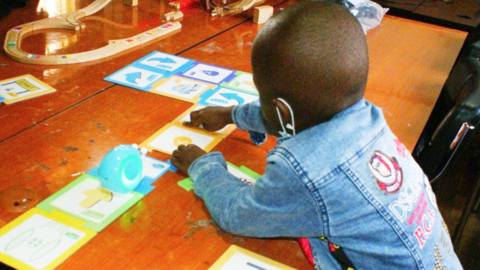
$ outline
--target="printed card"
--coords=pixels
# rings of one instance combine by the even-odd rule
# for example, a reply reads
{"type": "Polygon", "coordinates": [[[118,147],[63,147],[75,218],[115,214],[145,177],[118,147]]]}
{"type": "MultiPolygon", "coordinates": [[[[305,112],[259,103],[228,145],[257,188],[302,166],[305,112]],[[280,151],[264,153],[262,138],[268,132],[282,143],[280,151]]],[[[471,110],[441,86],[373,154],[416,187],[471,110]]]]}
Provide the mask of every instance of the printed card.
{"type": "Polygon", "coordinates": [[[0,229],[0,261],[17,269],[53,269],[63,262],[67,258],[96,235],[96,232],[85,228],[80,224],[84,222],[59,212],[48,213],[36,208],[33,208],[5,226],[0,229]]]}
{"type": "Polygon", "coordinates": [[[227,169],[229,173],[230,173],[239,179],[243,182],[248,185],[252,185],[255,184],[257,179],[261,177],[260,175],[255,172],[244,166],[238,167],[234,165],[231,163],[227,162],[227,169]]]}
{"type": "Polygon", "coordinates": [[[146,156],[143,160],[144,176],[142,180],[135,190],[135,192],[145,195],[149,193],[155,188],[152,184],[164,174],[169,170],[174,172],[178,169],[175,166],[171,165],[170,160],[165,162],[146,156]]]}
{"type": "Polygon", "coordinates": [[[208,89],[213,89],[217,86],[210,84],[178,76],[173,76],[169,78],[162,79],[154,84],[150,92],[177,99],[193,103],[200,101],[199,96],[208,89]]]}
{"type": "MultiPolygon", "coordinates": [[[[255,184],[257,179],[261,177],[261,175],[260,175],[255,172],[244,166],[238,167],[229,162],[227,162],[227,171],[234,176],[247,185],[251,185],[255,184]]],[[[192,180],[190,178],[186,178],[176,183],[179,185],[179,186],[188,191],[192,190],[194,187],[192,180]]]]}
{"type": "Polygon", "coordinates": [[[239,71],[236,72],[236,77],[230,81],[228,82],[224,82],[219,86],[221,86],[232,89],[242,91],[253,94],[258,95],[258,91],[254,83],[252,74],[239,71]]]}
{"type": "Polygon", "coordinates": [[[195,104],[186,111],[183,113],[178,117],[172,121],[173,126],[174,125],[181,126],[184,128],[193,130],[198,132],[203,133],[209,134],[215,136],[219,136],[223,138],[227,137],[232,131],[236,128],[234,124],[231,124],[218,131],[210,132],[200,128],[191,128],[183,126],[183,122],[188,122],[192,119],[190,119],[190,114],[191,112],[200,110],[206,107],[201,105],[195,104]]]}
{"type": "Polygon", "coordinates": [[[141,199],[143,195],[136,192],[132,192],[125,194],[118,194],[110,192],[102,188],[100,182],[97,178],[87,174],[84,174],[39,204],[37,207],[46,211],[58,210],[72,216],[85,221],[85,227],[94,230],[98,232],[102,230],[141,199]]]}
{"type": "Polygon", "coordinates": [[[0,81],[0,96],[4,98],[4,103],[9,104],[51,93],[56,91],[55,89],[39,80],[31,75],[27,74],[27,75],[20,76],[5,80],[0,81]]]}
{"type": "Polygon", "coordinates": [[[164,75],[163,74],[144,69],[139,68],[131,66],[128,66],[120,70],[105,78],[106,81],[108,81],[119,84],[134,88],[145,91],[151,90],[152,84],[161,79],[164,75]]]}
{"type": "Polygon", "coordinates": [[[161,52],[156,51],[134,62],[132,65],[139,68],[149,70],[155,72],[161,73],[168,77],[175,73],[179,72],[184,71],[191,67],[195,62],[192,60],[177,56],[161,52]]]}
{"type": "Polygon", "coordinates": [[[205,64],[199,63],[181,75],[187,77],[198,80],[203,81],[208,83],[219,84],[226,80],[231,80],[235,75],[233,70],[228,69],[205,64]]]}
{"type": "Polygon", "coordinates": [[[231,89],[220,87],[211,91],[207,91],[200,96],[201,100],[198,104],[209,106],[213,106],[224,107],[234,106],[255,101],[260,97],[256,95],[231,89]]]}
{"type": "Polygon", "coordinates": [[[144,147],[162,152],[170,155],[181,145],[195,144],[204,150],[208,152],[216,145],[222,140],[222,138],[198,132],[178,126],[170,124],[168,124],[158,131],[140,145],[140,147],[144,147]]]}
{"type": "Polygon", "coordinates": [[[208,270],[295,270],[295,269],[250,251],[240,247],[232,245],[227,250],[208,270]]]}

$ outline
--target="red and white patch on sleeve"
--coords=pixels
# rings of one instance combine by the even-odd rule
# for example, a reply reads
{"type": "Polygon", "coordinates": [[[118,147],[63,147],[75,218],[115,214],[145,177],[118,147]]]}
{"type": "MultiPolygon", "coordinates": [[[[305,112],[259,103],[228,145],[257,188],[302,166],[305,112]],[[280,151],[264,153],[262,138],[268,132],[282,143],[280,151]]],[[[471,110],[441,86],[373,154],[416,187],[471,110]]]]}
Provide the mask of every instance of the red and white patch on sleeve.
{"type": "Polygon", "coordinates": [[[376,180],[378,187],[384,192],[388,194],[394,193],[398,191],[402,185],[403,179],[403,174],[398,162],[395,157],[389,157],[385,154],[378,150],[376,150],[372,155],[369,161],[368,166],[371,173],[376,180]]]}

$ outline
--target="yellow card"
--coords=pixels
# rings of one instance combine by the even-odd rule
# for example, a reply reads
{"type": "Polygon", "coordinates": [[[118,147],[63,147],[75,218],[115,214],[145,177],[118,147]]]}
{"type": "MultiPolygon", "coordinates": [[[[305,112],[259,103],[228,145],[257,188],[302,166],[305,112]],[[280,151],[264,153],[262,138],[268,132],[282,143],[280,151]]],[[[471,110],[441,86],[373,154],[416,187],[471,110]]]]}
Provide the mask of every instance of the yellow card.
{"type": "Polygon", "coordinates": [[[33,208],[0,229],[0,261],[17,269],[54,269],[77,250],[95,236],[97,233],[82,226],[83,221],[78,220],[57,211],[49,213],[39,209],[33,208]]]}
{"type": "Polygon", "coordinates": [[[9,104],[28,99],[51,93],[56,91],[55,89],[36,78],[29,74],[24,75],[0,81],[0,96],[5,97],[4,103],[9,104]]]}
{"type": "Polygon", "coordinates": [[[232,245],[227,250],[208,270],[235,270],[240,269],[275,270],[295,270],[295,268],[290,267],[273,260],[260,255],[240,247],[232,245]]]}
{"type": "Polygon", "coordinates": [[[193,128],[185,127],[182,123],[186,121],[190,121],[190,114],[191,112],[199,110],[205,108],[206,106],[195,104],[187,110],[174,120],[171,123],[178,126],[182,126],[184,128],[192,130],[197,132],[215,136],[219,136],[223,138],[227,137],[232,131],[236,128],[234,124],[229,125],[222,129],[218,131],[212,132],[210,132],[200,128],[193,128]]]}
{"type": "Polygon", "coordinates": [[[162,79],[152,85],[152,89],[149,92],[185,101],[195,103],[200,100],[199,96],[208,89],[214,89],[218,86],[195,80],[177,76],[170,76],[172,77],[162,79]]]}
{"type": "Polygon", "coordinates": [[[181,145],[195,144],[207,152],[213,149],[222,139],[221,137],[198,132],[191,129],[184,128],[184,127],[171,124],[168,124],[162,128],[142,143],[139,147],[144,147],[162,152],[170,155],[181,145]]]}

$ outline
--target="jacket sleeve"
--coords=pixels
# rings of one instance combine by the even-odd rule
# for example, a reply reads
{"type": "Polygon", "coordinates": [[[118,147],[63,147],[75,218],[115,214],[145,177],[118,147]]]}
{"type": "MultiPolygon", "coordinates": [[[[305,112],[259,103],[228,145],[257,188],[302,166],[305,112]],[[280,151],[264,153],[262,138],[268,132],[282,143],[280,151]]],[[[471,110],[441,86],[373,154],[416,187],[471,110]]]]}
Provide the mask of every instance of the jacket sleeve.
{"type": "Polygon", "coordinates": [[[224,230],[234,234],[253,237],[310,237],[322,235],[321,217],[317,204],[312,195],[307,189],[282,156],[271,154],[267,159],[266,173],[252,186],[248,186],[232,175],[228,173],[225,161],[222,155],[218,152],[205,155],[195,161],[189,169],[189,174],[194,183],[194,189],[196,194],[203,199],[213,218],[219,225],[224,230]]]}
{"type": "Polygon", "coordinates": [[[257,100],[250,103],[242,104],[235,107],[232,113],[232,117],[233,121],[238,128],[244,130],[250,131],[254,131],[260,133],[267,133],[265,122],[261,109],[260,105],[259,100],[257,100]]]}

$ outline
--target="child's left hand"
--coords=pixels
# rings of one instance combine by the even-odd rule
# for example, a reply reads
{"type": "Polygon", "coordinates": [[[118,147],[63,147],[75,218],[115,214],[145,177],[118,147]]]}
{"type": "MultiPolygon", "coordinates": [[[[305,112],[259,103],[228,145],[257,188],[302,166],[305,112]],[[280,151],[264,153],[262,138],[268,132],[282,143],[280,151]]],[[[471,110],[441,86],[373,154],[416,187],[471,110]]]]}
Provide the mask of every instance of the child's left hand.
{"type": "Polygon", "coordinates": [[[171,161],[174,166],[176,166],[179,171],[186,175],[188,175],[188,170],[191,164],[197,159],[206,154],[204,150],[193,144],[191,144],[186,146],[184,145],[180,145],[177,150],[173,151],[171,161]]]}

